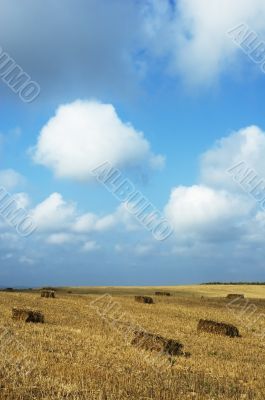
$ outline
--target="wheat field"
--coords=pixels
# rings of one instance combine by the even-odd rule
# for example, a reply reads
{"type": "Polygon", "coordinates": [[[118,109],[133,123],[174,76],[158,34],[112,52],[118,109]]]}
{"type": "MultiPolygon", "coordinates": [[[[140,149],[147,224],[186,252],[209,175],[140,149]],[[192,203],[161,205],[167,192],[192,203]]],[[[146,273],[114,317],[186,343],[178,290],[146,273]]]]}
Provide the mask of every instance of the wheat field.
{"type": "Polygon", "coordinates": [[[61,399],[108,400],[131,400],[224,399],[252,399],[263,400],[265,396],[265,346],[262,333],[265,329],[265,320],[262,316],[265,311],[265,291],[263,286],[210,286],[179,286],[162,288],[142,287],[61,288],[57,290],[55,299],[41,298],[39,291],[11,292],[0,292],[1,341],[0,396],[1,400],[61,399]],[[128,334],[117,327],[132,324],[150,332],[179,341],[184,345],[185,355],[175,357],[159,356],[131,345],[128,334]],[[200,318],[230,323],[238,327],[241,338],[232,338],[197,332],[197,323],[200,318]],[[37,309],[44,313],[45,324],[36,324],[13,321],[11,317],[12,307],[37,309]],[[141,304],[135,302],[134,295],[153,295],[155,290],[164,290],[171,291],[172,297],[153,296],[155,304],[141,304]],[[228,293],[243,293],[248,299],[247,308],[242,304],[238,304],[232,309],[225,298],[228,293]],[[104,309],[101,296],[108,293],[108,304],[115,304],[114,308],[104,309]]]}

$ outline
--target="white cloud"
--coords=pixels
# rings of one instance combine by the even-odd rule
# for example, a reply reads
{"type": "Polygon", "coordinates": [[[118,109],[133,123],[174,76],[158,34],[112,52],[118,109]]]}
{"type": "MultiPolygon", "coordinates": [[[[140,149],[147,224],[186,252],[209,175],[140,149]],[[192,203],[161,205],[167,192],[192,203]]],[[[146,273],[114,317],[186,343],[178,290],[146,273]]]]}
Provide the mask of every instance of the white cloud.
{"type": "Polygon", "coordinates": [[[109,214],[111,215],[105,215],[107,216],[98,219],[95,226],[95,230],[99,231],[103,231],[111,229],[116,225],[118,221],[117,220],[115,215],[109,214]]]}
{"type": "Polygon", "coordinates": [[[82,251],[87,252],[95,251],[100,249],[102,247],[94,241],[88,241],[86,242],[85,242],[82,248],[82,251]]]}
{"type": "Polygon", "coordinates": [[[139,256],[153,255],[155,251],[155,244],[153,244],[145,242],[141,243],[137,243],[132,243],[134,244],[126,243],[118,243],[114,245],[114,251],[117,253],[121,254],[130,255],[130,257],[139,256]]]}
{"type": "Polygon", "coordinates": [[[78,216],[73,224],[72,229],[76,232],[82,233],[86,232],[90,232],[94,230],[97,221],[97,217],[95,214],[91,213],[87,213],[80,216],[78,216]]]}
{"type": "Polygon", "coordinates": [[[56,243],[68,241],[87,233],[95,233],[99,234],[103,232],[111,231],[119,226],[126,229],[128,231],[139,229],[139,224],[127,210],[125,204],[119,205],[116,210],[112,213],[101,216],[89,212],[84,214],[80,214],[75,203],[66,201],[60,193],[54,193],[36,206],[30,213],[34,222],[36,225],[39,232],[46,233],[51,233],[47,239],[47,243],[56,243]],[[62,229],[64,233],[61,233],[62,229]]]}
{"type": "Polygon", "coordinates": [[[113,228],[118,222],[118,221],[116,217],[116,213],[111,214],[101,217],[100,217],[95,214],[91,213],[87,213],[77,217],[72,227],[73,231],[80,233],[97,232],[109,230],[113,228]]]}
{"type": "MultiPolygon", "coordinates": [[[[178,186],[173,189],[164,211],[169,222],[173,227],[176,235],[171,237],[175,242],[175,254],[184,254],[192,248],[196,255],[200,250],[200,246],[212,246],[217,243],[226,242],[237,242],[245,248],[251,243],[263,243],[263,234],[265,217],[263,212],[259,211],[258,206],[240,187],[226,171],[233,165],[243,160],[260,173],[261,179],[265,174],[265,163],[263,155],[265,150],[265,133],[258,127],[250,126],[221,139],[210,149],[200,157],[199,172],[199,182],[191,186],[178,186]]],[[[50,234],[43,239],[50,244],[59,244],[72,242],[81,247],[83,252],[98,249],[97,239],[104,232],[110,232],[114,238],[116,234],[143,229],[131,214],[126,210],[126,204],[121,204],[111,213],[104,215],[99,215],[89,212],[81,214],[74,203],[68,202],[58,193],[54,193],[33,209],[33,215],[38,226],[50,234]],[[88,242],[85,234],[90,234],[88,242]]],[[[134,255],[143,255],[153,251],[151,245],[139,245],[134,248],[134,255]]],[[[118,244],[115,248],[116,252],[127,252],[126,247],[118,244]]]]}
{"type": "Polygon", "coordinates": [[[216,81],[220,74],[230,68],[237,59],[237,55],[247,58],[226,34],[228,30],[242,23],[248,24],[250,28],[260,34],[264,33],[265,4],[263,0],[191,0],[179,0],[174,9],[169,2],[162,0],[151,0],[148,4],[146,15],[146,35],[149,46],[156,56],[166,56],[169,61],[169,68],[172,73],[180,74],[185,80],[188,85],[209,85],[216,81]]]}
{"type": "Polygon", "coordinates": [[[114,167],[122,168],[125,167],[150,167],[152,168],[161,166],[163,164],[161,156],[154,156],[151,151],[149,143],[144,137],[143,133],[136,130],[131,124],[122,122],[119,118],[113,106],[109,104],[104,104],[94,101],[82,101],[80,100],[73,103],[60,106],[57,110],[55,116],[49,120],[42,129],[36,147],[32,150],[34,161],[51,169],[57,177],[64,178],[70,178],[78,180],[92,180],[93,176],[90,171],[108,160],[114,167]]]}
{"type": "Polygon", "coordinates": [[[56,233],[49,235],[47,238],[47,243],[56,245],[60,245],[66,243],[72,242],[74,240],[74,236],[70,234],[66,233],[56,233]]]}
{"type": "Polygon", "coordinates": [[[241,217],[247,216],[251,208],[248,202],[236,197],[225,191],[220,191],[204,186],[197,185],[189,187],[176,187],[172,192],[168,203],[165,209],[166,216],[172,225],[176,233],[183,235],[202,235],[210,231],[219,230],[221,225],[227,229],[241,217]]]}
{"type": "Polygon", "coordinates": [[[29,207],[31,202],[29,195],[27,193],[21,192],[22,193],[18,193],[14,194],[13,198],[15,199],[19,208],[23,208],[25,209],[29,207]]]}
{"type": "Polygon", "coordinates": [[[97,215],[92,213],[88,213],[78,216],[73,223],[72,228],[73,231],[78,233],[101,232],[111,230],[120,225],[126,228],[127,231],[134,231],[138,230],[141,226],[134,216],[127,210],[125,203],[121,203],[114,212],[101,217],[97,215]]]}
{"type": "Polygon", "coordinates": [[[12,215],[16,216],[15,215],[17,211],[23,215],[23,214],[28,208],[30,206],[31,200],[28,194],[23,192],[19,193],[15,193],[11,195],[10,193],[7,195],[8,192],[4,191],[3,194],[6,194],[6,197],[2,199],[4,199],[6,206],[6,213],[9,211],[10,218],[5,218],[3,214],[1,218],[0,219],[0,229],[1,231],[6,230],[14,230],[14,228],[10,220],[12,215]],[[21,211],[22,208],[25,211],[21,211]]]}
{"type": "MultiPolygon", "coordinates": [[[[2,233],[0,233],[0,242],[2,245],[3,243],[5,248],[15,249],[19,248],[21,239],[18,235],[17,233],[12,230],[11,232],[6,231],[2,233]]],[[[5,231],[6,230],[6,224],[4,227],[5,231]]],[[[9,227],[7,228],[8,230],[9,228],[9,227]]],[[[11,228],[10,229],[11,231],[11,228]]]]}
{"type": "Polygon", "coordinates": [[[24,177],[13,169],[8,169],[4,170],[1,170],[0,173],[0,186],[2,186],[7,190],[11,190],[18,186],[23,184],[24,182],[24,177]]]}
{"type": "Polygon", "coordinates": [[[141,256],[147,255],[152,253],[154,252],[154,248],[153,245],[147,244],[137,244],[135,247],[134,251],[136,255],[141,256]]]}
{"type": "Polygon", "coordinates": [[[35,263],[35,260],[27,256],[23,255],[19,257],[19,262],[23,264],[32,265],[36,264],[35,263]]]}
{"type": "Polygon", "coordinates": [[[166,216],[172,224],[179,240],[185,237],[195,237],[206,242],[228,238],[238,240],[248,237],[257,240],[263,236],[261,227],[265,218],[264,213],[259,210],[259,206],[243,188],[233,180],[232,176],[227,173],[228,169],[242,161],[257,172],[260,178],[255,181],[259,182],[262,178],[265,179],[265,163],[264,159],[265,145],[265,133],[259,128],[255,126],[250,126],[221,139],[209,150],[201,156],[199,169],[200,180],[199,184],[188,187],[181,186],[173,188],[168,202],[165,208],[166,216]]]}
{"type": "Polygon", "coordinates": [[[69,227],[75,217],[76,209],[74,203],[67,203],[63,198],[61,194],[57,193],[53,193],[46,199],[35,207],[32,211],[32,217],[35,223],[39,230],[56,230],[64,228],[69,227]]]}
{"type": "Polygon", "coordinates": [[[135,216],[127,210],[134,205],[130,203],[123,203],[121,204],[120,204],[115,213],[115,216],[118,222],[125,226],[125,227],[127,231],[136,231],[140,229],[142,229],[142,225],[137,220],[136,216],[135,216]]]}
{"type": "Polygon", "coordinates": [[[265,178],[265,133],[258,126],[251,126],[232,133],[229,137],[225,137],[218,141],[213,148],[203,154],[201,158],[201,168],[200,179],[204,184],[215,187],[226,188],[230,190],[241,190],[232,180],[230,175],[225,172],[226,171],[233,166],[243,161],[252,168],[257,171],[258,174],[265,178]]]}

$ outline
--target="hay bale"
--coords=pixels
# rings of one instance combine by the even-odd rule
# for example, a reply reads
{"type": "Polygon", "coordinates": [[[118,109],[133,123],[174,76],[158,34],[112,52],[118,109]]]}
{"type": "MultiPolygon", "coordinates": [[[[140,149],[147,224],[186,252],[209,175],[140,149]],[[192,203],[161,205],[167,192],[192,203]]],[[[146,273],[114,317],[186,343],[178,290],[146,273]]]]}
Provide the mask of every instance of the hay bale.
{"type": "Polygon", "coordinates": [[[142,303],[151,304],[155,303],[154,302],[152,298],[147,296],[135,296],[135,301],[142,303]]]}
{"type": "Polygon", "coordinates": [[[166,355],[174,356],[177,355],[182,355],[184,354],[182,350],[183,349],[183,345],[175,340],[171,339],[167,339],[161,336],[156,335],[151,333],[148,333],[144,331],[134,331],[134,337],[131,342],[131,344],[138,347],[146,350],[160,352],[166,355]]]}
{"type": "Polygon", "coordinates": [[[231,300],[234,299],[243,299],[245,298],[244,294],[228,294],[226,297],[226,298],[231,300]]]}
{"type": "Polygon", "coordinates": [[[155,292],[155,295],[158,296],[170,296],[172,295],[168,292],[160,291],[155,292]]]}
{"type": "Polygon", "coordinates": [[[55,298],[55,291],[51,290],[42,290],[41,293],[41,297],[50,298],[55,298]]]}
{"type": "Polygon", "coordinates": [[[36,311],[28,309],[23,309],[13,308],[12,311],[12,317],[14,320],[18,320],[26,322],[40,323],[44,323],[44,316],[40,311],[36,311]]]}
{"type": "Polygon", "coordinates": [[[238,329],[233,325],[224,323],[214,322],[216,321],[206,320],[200,319],[200,320],[197,327],[197,331],[200,332],[204,332],[221,335],[232,337],[239,337],[240,335],[238,329]]]}
{"type": "Polygon", "coordinates": [[[52,287],[42,287],[41,290],[55,291],[58,290],[56,288],[52,287]]]}

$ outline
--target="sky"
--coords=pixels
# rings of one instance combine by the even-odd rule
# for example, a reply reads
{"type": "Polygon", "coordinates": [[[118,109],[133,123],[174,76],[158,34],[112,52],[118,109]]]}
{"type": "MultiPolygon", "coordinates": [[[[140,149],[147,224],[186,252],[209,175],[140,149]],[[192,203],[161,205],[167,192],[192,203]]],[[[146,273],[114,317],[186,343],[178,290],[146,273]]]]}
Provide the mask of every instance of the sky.
{"type": "MultiPolygon", "coordinates": [[[[218,281],[265,281],[265,212],[259,195],[251,196],[251,181],[242,183],[228,169],[242,162],[244,168],[238,172],[244,177],[247,171],[256,171],[255,182],[265,180],[265,66],[265,5],[263,0],[161,0],[48,0],[44,2],[37,0],[0,0],[0,278],[0,286],[89,285],[171,285],[218,281]],[[169,236],[160,239],[132,212],[135,192],[149,203],[168,227],[169,236]],[[4,200],[8,197],[26,216],[36,229],[28,235],[22,235],[6,214],[4,200]],[[94,172],[106,163],[120,175],[120,183],[126,182],[128,195],[117,196],[114,183],[108,186],[94,172]],[[29,79],[22,85],[7,74],[16,68],[29,79]]],[[[156,221],[150,206],[144,215],[153,225],[156,221]]]]}

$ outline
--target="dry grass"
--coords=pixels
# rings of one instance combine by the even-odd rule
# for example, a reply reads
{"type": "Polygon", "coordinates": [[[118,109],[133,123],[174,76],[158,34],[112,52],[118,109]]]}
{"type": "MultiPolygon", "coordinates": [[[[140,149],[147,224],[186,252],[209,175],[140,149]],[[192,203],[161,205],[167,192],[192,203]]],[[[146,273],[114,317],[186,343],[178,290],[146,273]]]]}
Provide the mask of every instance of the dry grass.
{"type": "Polygon", "coordinates": [[[67,290],[71,290],[73,294],[99,294],[110,293],[113,295],[149,295],[153,295],[155,291],[169,291],[173,296],[188,297],[199,297],[203,296],[208,297],[225,297],[229,294],[234,293],[242,293],[247,298],[265,299],[265,293],[264,286],[250,285],[192,285],[188,286],[167,286],[159,287],[155,286],[149,287],[144,286],[136,287],[131,286],[129,287],[109,287],[105,286],[99,287],[79,287],[61,288],[62,291],[66,292],[67,290]]]}
{"type": "MultiPolygon", "coordinates": [[[[238,291],[249,298],[265,298],[264,287],[214,287],[200,286],[189,287],[155,288],[160,290],[169,290],[172,296],[158,298],[152,307],[146,307],[135,302],[133,295],[150,294],[154,293],[154,288],[68,288],[60,291],[60,299],[45,301],[39,297],[39,293],[0,293],[1,358],[0,363],[0,400],[32,400],[36,399],[51,400],[103,400],[186,400],[190,399],[209,400],[250,399],[265,400],[265,343],[255,335],[256,326],[248,329],[244,321],[239,322],[235,315],[226,308],[226,294],[238,291]],[[98,293],[114,293],[114,300],[121,305],[121,314],[131,317],[136,323],[147,331],[182,343],[191,356],[164,360],[169,364],[167,369],[151,364],[145,355],[149,352],[130,345],[119,332],[102,319],[90,305],[91,301],[96,299],[98,293]],[[200,318],[218,321],[226,321],[239,327],[242,336],[239,340],[203,333],[196,335],[197,324],[200,318]],[[38,309],[45,315],[45,324],[28,324],[11,320],[11,307],[38,309]],[[80,295],[86,291],[95,294],[80,295]],[[73,293],[67,294],[70,289],[73,293]]],[[[255,301],[259,312],[265,313],[265,301],[255,301]]],[[[259,321],[259,328],[265,329],[265,321],[259,321]]]]}

